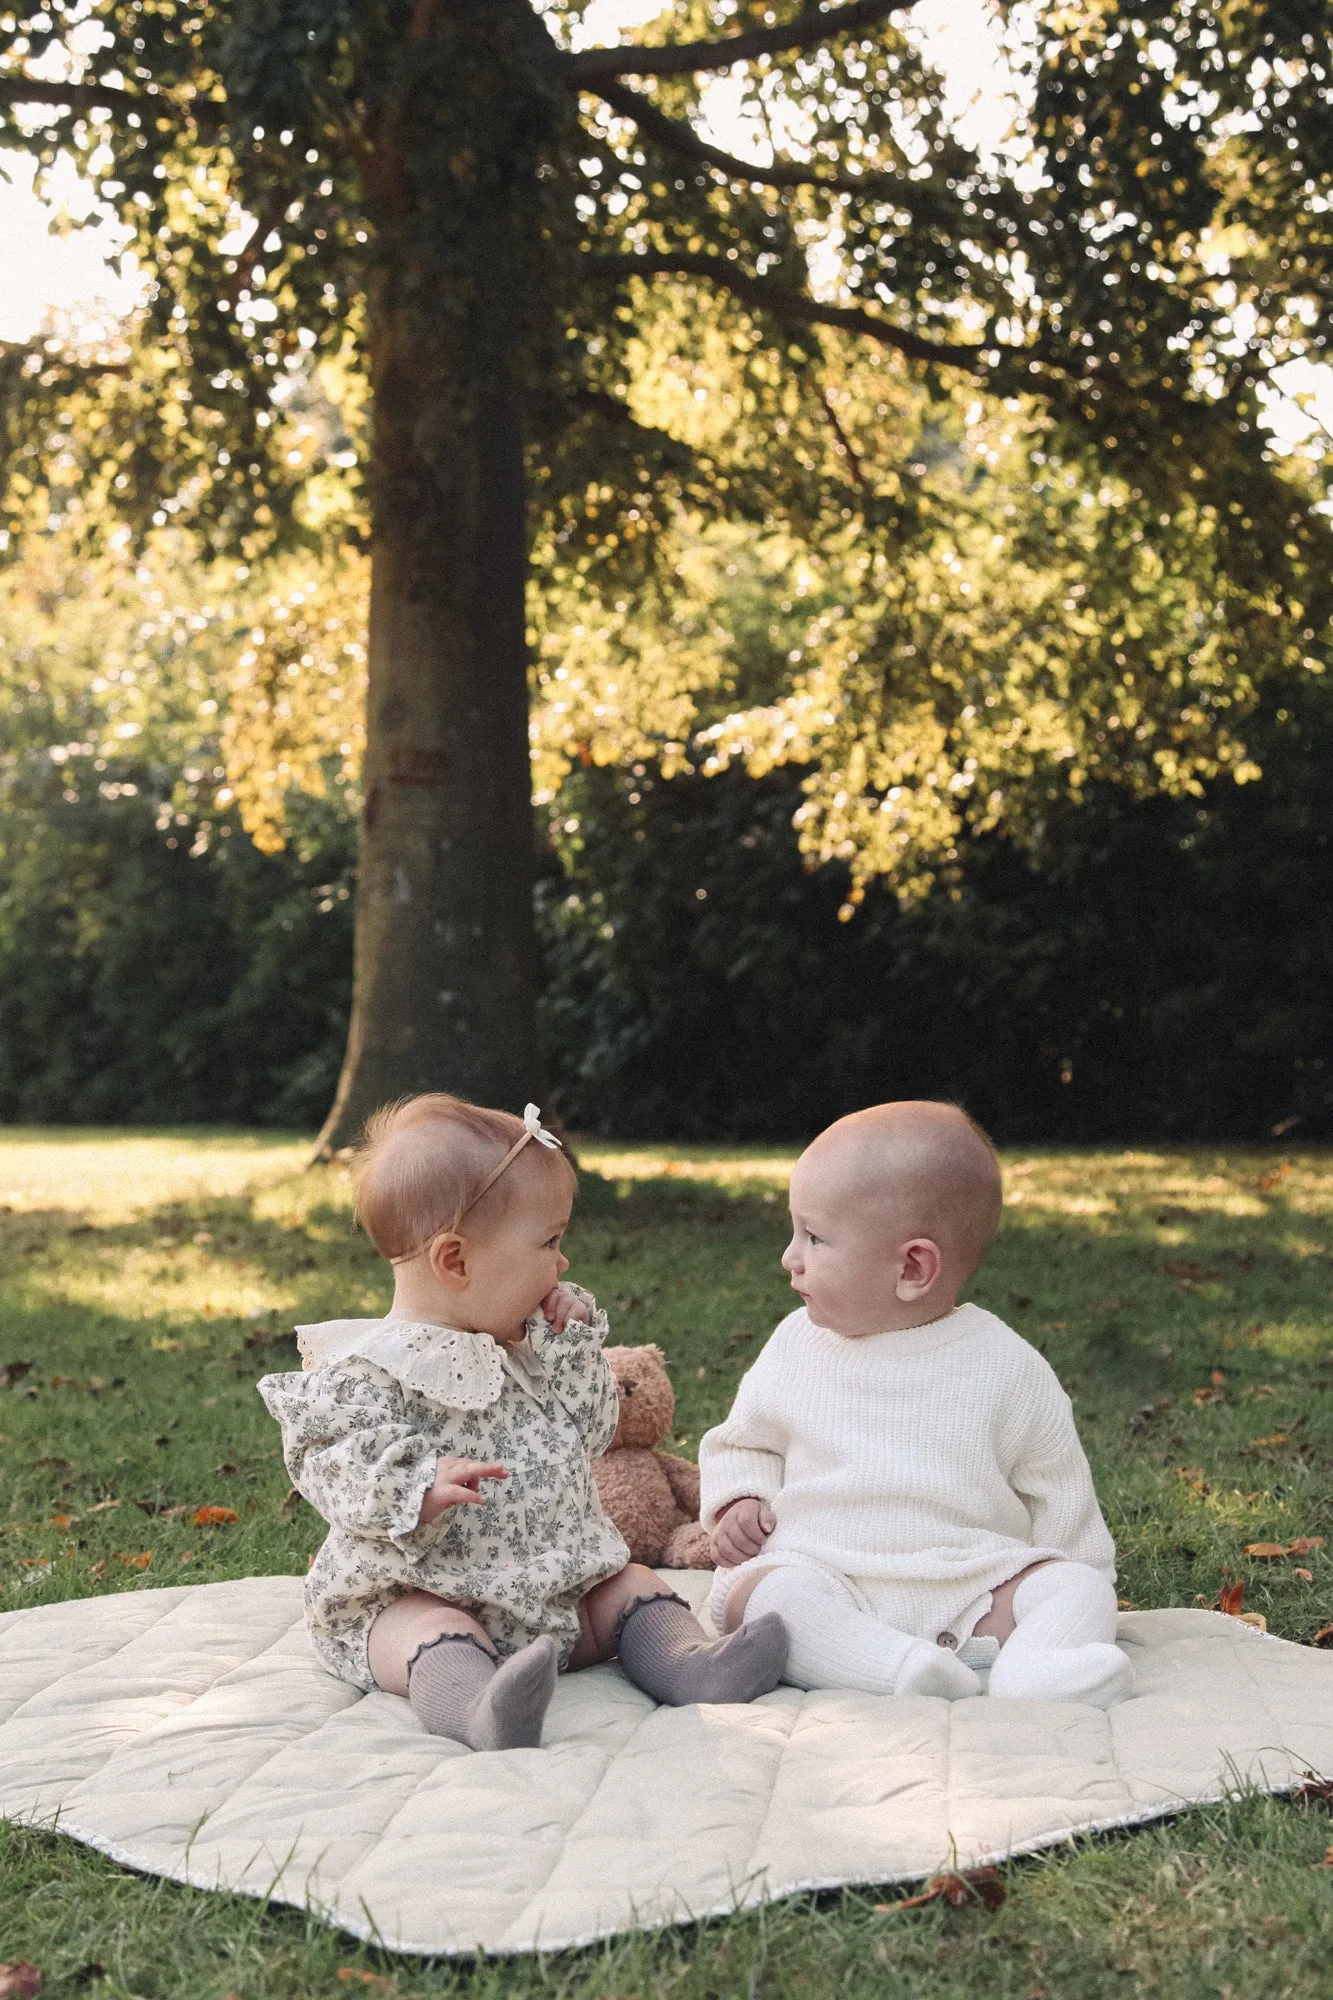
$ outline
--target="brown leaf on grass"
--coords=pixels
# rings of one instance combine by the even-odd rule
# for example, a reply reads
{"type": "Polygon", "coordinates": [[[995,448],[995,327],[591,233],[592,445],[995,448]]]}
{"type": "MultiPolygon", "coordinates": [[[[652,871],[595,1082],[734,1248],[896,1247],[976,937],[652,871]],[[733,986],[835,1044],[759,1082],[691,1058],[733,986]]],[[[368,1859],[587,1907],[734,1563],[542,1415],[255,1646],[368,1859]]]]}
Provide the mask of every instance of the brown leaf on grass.
{"type": "Polygon", "coordinates": [[[1280,1186],[1292,1171],[1291,1162],[1282,1162],[1277,1168],[1259,1177],[1256,1185],[1260,1191],[1271,1192],[1280,1186]]]}
{"type": "Polygon", "coordinates": [[[53,1515],[47,1524],[63,1531],[75,1523],[78,1518],[70,1513],[61,1512],[53,1515]]]}
{"type": "Polygon", "coordinates": [[[1288,1552],[1286,1546],[1272,1542],[1255,1542],[1243,1546],[1242,1553],[1252,1558],[1271,1559],[1284,1557],[1288,1552]]]}
{"type": "Polygon", "coordinates": [[[1287,1442],[1290,1434],[1286,1431],[1277,1431],[1270,1435],[1250,1440],[1247,1449],[1271,1446],[1277,1446],[1287,1442]]]}
{"type": "Polygon", "coordinates": [[[1299,1536],[1287,1545],[1287,1553],[1294,1555],[1308,1555],[1324,1545],[1325,1538],[1321,1536],[1313,1537],[1299,1536]]]}
{"type": "Polygon", "coordinates": [[[350,1985],[357,1984],[380,1991],[389,1992],[396,1991],[394,1981],[387,1977],[357,1968],[349,1967],[338,1968],[336,1978],[341,1983],[350,1985]]]}
{"type": "Polygon", "coordinates": [[[1211,1483],[1206,1479],[1202,1467],[1187,1467],[1178,1469],[1178,1476],[1194,1491],[1204,1497],[1212,1492],[1211,1483]]]}
{"type": "Polygon", "coordinates": [[[1296,1577],[1306,1582],[1313,1582],[1313,1573],[1309,1570],[1298,1565],[1293,1572],[1296,1577]]]}
{"type": "Polygon", "coordinates": [[[1192,1397],[1193,1403],[1196,1408],[1219,1403],[1224,1400],[1224,1395],[1222,1390],[1215,1386],[1195,1387],[1192,1397]]]}
{"type": "Polygon", "coordinates": [[[92,1514],[118,1509],[122,1503],[119,1498],[111,1498],[95,1504],[87,1511],[92,1514]]]}
{"type": "Polygon", "coordinates": [[[1252,1611],[1239,1613],[1239,1622],[1243,1622],[1262,1633],[1267,1633],[1267,1620],[1264,1614],[1252,1611]]]}
{"type": "Polygon", "coordinates": [[[1236,1583],[1222,1587],[1219,1594],[1217,1609],[1229,1616],[1241,1617],[1246,1586],[1244,1579],[1236,1583]]]}
{"type": "Polygon", "coordinates": [[[996,1869],[988,1867],[959,1873],[943,1873],[931,1879],[922,1893],[894,1903],[874,1905],[874,1911],[881,1914],[926,1906],[942,1900],[954,1908],[978,1903],[989,1910],[998,1909],[1004,1902],[1008,1891],[996,1869]]]}
{"type": "Polygon", "coordinates": [[[149,1550],[133,1554],[113,1552],[112,1560],[129,1567],[141,1570],[146,1569],[151,1563],[153,1559],[153,1552],[149,1550]]]}
{"type": "Polygon", "coordinates": [[[28,1961],[0,1963],[0,2000],[31,2000],[40,1993],[42,1982],[42,1972],[38,1966],[28,1961]]]}
{"type": "Polygon", "coordinates": [[[1313,1772],[1308,1771],[1303,1774],[1302,1782],[1290,1795],[1293,1803],[1305,1806],[1321,1805],[1333,1810],[1333,1780],[1317,1778],[1313,1772]]]}
{"type": "Polygon", "coordinates": [[[200,1528],[227,1525],[235,1522],[238,1518],[237,1511],[229,1507],[214,1505],[205,1505],[197,1508],[192,1515],[192,1525],[200,1528]]]}
{"type": "Polygon", "coordinates": [[[1333,1649],[1333,1624],[1328,1624],[1318,1630],[1309,1643],[1314,1647],[1333,1649]]]}

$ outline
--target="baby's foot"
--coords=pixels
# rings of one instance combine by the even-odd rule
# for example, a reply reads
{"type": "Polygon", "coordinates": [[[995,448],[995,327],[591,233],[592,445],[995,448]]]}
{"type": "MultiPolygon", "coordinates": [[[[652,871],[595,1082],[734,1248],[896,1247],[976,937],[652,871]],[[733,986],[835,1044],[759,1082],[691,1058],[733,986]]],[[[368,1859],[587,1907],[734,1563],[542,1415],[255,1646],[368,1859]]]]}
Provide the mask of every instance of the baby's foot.
{"type": "Polygon", "coordinates": [[[988,1691],[991,1697],[1075,1702],[1105,1709],[1130,1695],[1134,1669],[1122,1649],[1108,1643],[1090,1643],[1079,1647],[1042,1649],[1017,1647],[1012,1640],[1001,1651],[990,1673],[988,1691]]]}
{"type": "Polygon", "coordinates": [[[620,1662],[633,1682],[667,1705],[747,1702],[775,1688],[786,1662],[788,1639],[781,1617],[771,1613],[744,1625],[727,1637],[711,1644],[686,1605],[674,1597],[662,1596],[636,1602],[621,1624],[619,1639],[620,1662]]]}
{"type": "Polygon", "coordinates": [[[546,1634],[510,1658],[495,1673],[467,1711],[459,1736],[476,1751],[491,1751],[517,1747],[539,1747],[543,1722],[555,1688],[558,1668],[558,1650],[554,1638],[546,1634]]]}
{"type": "Polygon", "coordinates": [[[912,1646],[904,1658],[894,1684],[894,1695],[932,1696],[952,1700],[981,1694],[981,1683],[977,1674],[950,1649],[924,1640],[912,1646]]]}

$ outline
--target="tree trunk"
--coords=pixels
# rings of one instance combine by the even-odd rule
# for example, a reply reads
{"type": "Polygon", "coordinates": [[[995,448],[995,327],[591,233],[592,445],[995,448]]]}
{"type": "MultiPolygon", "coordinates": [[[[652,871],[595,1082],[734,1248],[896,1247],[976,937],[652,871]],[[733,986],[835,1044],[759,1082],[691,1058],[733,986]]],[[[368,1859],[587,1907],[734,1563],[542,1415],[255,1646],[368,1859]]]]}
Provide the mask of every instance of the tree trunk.
{"type": "Polygon", "coordinates": [[[405,1094],[440,1088],[512,1110],[544,1093],[536,1024],[533,852],[525,627],[524,396],[542,338],[550,228],[541,228],[537,166],[552,99],[539,63],[515,62],[511,31],[531,12],[502,0],[454,1],[449,21],[411,68],[392,131],[397,146],[378,143],[379,254],[368,300],[373,399],[373,531],[367,736],[357,895],[353,1005],[342,1078],[317,1148],[323,1157],[351,1143],[374,1108],[405,1094]]]}

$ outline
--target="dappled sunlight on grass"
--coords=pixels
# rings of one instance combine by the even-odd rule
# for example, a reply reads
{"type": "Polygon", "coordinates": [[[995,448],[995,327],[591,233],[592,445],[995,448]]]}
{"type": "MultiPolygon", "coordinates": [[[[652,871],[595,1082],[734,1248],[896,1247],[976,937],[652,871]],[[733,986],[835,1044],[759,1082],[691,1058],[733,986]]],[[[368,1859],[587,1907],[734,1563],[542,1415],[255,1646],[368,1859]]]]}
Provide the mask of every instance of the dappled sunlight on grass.
{"type": "Polygon", "coordinates": [[[50,1207],[109,1221],[125,1219],[161,1202],[207,1200],[248,1189],[264,1177],[298,1171],[311,1152],[310,1139],[251,1132],[154,1131],[0,1127],[0,1205],[19,1212],[50,1207]]]}

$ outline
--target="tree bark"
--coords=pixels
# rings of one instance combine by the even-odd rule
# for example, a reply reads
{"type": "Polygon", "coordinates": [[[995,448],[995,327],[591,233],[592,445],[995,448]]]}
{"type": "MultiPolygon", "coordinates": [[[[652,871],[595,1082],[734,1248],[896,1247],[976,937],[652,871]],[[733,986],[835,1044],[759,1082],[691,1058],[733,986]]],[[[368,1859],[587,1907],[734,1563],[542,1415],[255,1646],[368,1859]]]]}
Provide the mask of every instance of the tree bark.
{"type": "Polygon", "coordinates": [[[338,1093],[317,1145],[322,1158],[353,1142],[371,1111],[402,1095],[439,1088],[512,1110],[544,1094],[537,1028],[527,667],[523,407],[535,354],[542,344],[549,230],[537,226],[542,204],[536,173],[541,129],[553,99],[537,64],[515,65],[511,45],[487,62],[486,40],[529,11],[498,1],[454,3],[432,59],[416,68],[409,98],[376,150],[380,250],[368,297],[373,399],[373,526],[367,741],[359,854],[352,1019],[338,1093]]]}

